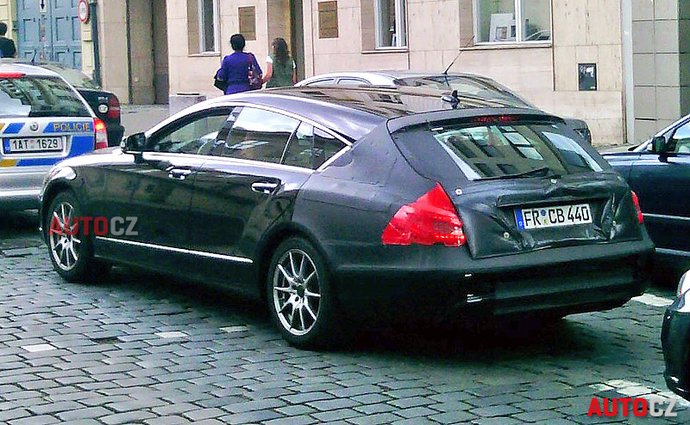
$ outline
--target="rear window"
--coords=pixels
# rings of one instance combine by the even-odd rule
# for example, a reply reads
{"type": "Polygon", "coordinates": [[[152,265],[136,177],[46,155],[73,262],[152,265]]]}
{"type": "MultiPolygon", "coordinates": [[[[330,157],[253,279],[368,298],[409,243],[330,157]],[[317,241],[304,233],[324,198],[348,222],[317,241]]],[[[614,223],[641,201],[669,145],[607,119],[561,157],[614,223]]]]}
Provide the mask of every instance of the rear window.
{"type": "Polygon", "coordinates": [[[0,78],[0,116],[7,117],[49,117],[53,116],[90,117],[90,113],[76,92],[62,80],[56,77],[42,77],[25,76],[18,78],[0,78]]]}
{"type": "Polygon", "coordinates": [[[558,123],[524,123],[473,125],[454,125],[432,128],[433,140],[441,145],[457,165],[469,179],[506,178],[523,175],[561,175],[597,171],[602,171],[601,166],[569,135],[569,131],[558,123]]]}

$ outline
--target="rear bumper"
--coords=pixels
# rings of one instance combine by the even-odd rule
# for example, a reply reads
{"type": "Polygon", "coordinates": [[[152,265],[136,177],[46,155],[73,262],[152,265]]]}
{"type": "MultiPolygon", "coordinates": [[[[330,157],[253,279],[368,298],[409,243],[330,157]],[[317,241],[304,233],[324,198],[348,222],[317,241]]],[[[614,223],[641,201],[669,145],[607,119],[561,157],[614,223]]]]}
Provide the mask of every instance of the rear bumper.
{"type": "Polygon", "coordinates": [[[121,124],[117,123],[106,123],[106,129],[108,140],[108,146],[111,147],[116,146],[120,146],[121,141],[123,137],[124,132],[124,128],[121,124]]]}
{"type": "Polygon", "coordinates": [[[563,315],[608,309],[622,305],[633,297],[641,294],[648,287],[652,261],[652,248],[640,250],[637,242],[638,251],[619,255],[599,256],[589,254],[590,258],[573,261],[567,252],[574,249],[591,251],[591,247],[574,247],[543,251],[545,259],[555,251],[561,251],[560,261],[500,267],[501,259],[493,259],[497,266],[492,269],[484,267],[451,270],[440,267],[435,270],[414,271],[370,270],[341,270],[336,275],[336,289],[342,309],[367,320],[379,318],[399,319],[403,316],[431,319],[435,321],[480,316],[506,316],[518,314],[546,314],[563,315]]]}
{"type": "Polygon", "coordinates": [[[684,305],[689,296],[687,293],[685,296],[678,299],[667,310],[664,316],[661,339],[665,364],[665,368],[664,377],[669,388],[686,399],[690,400],[690,313],[685,313],[678,311],[681,305],[684,305]]]}
{"type": "Polygon", "coordinates": [[[5,168],[0,168],[0,210],[4,211],[15,210],[34,209],[39,207],[39,196],[44,177],[51,167],[9,167],[5,168]]]}

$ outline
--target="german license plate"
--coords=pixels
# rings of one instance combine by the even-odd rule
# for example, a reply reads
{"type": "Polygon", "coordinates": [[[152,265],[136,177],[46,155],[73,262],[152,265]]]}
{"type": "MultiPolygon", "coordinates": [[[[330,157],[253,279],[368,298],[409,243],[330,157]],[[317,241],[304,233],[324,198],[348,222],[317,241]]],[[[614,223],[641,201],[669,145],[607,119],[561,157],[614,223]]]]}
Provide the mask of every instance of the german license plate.
{"type": "Polygon", "coordinates": [[[571,205],[516,209],[515,213],[517,225],[520,230],[525,230],[552,227],[577,225],[582,224],[592,223],[592,218],[589,204],[578,204],[576,205],[571,205]]]}
{"type": "Polygon", "coordinates": [[[63,137],[42,137],[38,138],[7,138],[3,139],[3,150],[5,154],[18,153],[54,152],[62,151],[64,146],[63,137]]]}

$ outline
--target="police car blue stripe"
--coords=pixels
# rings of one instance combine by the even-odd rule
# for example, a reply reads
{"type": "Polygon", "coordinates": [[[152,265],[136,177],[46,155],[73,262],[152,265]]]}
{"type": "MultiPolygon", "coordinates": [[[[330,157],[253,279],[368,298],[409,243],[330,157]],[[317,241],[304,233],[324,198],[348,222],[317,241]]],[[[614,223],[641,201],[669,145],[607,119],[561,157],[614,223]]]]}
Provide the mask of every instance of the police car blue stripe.
{"type": "Polygon", "coordinates": [[[6,128],[4,132],[4,134],[17,134],[20,132],[24,125],[24,123],[10,123],[6,128]]]}
{"type": "Polygon", "coordinates": [[[91,152],[94,150],[95,140],[95,136],[91,135],[86,135],[84,136],[72,136],[71,141],[71,150],[69,153],[68,157],[78,156],[82,154],[91,152]]]}
{"type": "Polygon", "coordinates": [[[34,159],[21,159],[16,166],[20,167],[39,166],[48,166],[53,165],[62,160],[62,158],[36,158],[34,159]]]}

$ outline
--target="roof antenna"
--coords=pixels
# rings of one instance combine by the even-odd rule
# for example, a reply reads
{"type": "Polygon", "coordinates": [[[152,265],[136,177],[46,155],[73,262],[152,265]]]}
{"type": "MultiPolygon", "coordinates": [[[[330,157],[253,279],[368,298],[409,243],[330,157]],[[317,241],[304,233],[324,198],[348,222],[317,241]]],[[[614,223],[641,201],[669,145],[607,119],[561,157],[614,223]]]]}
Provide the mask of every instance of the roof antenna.
{"type": "Polygon", "coordinates": [[[447,76],[448,72],[453,65],[460,56],[474,41],[474,35],[470,38],[469,42],[464,45],[456,56],[445,70],[443,73],[443,75],[447,76]]]}

